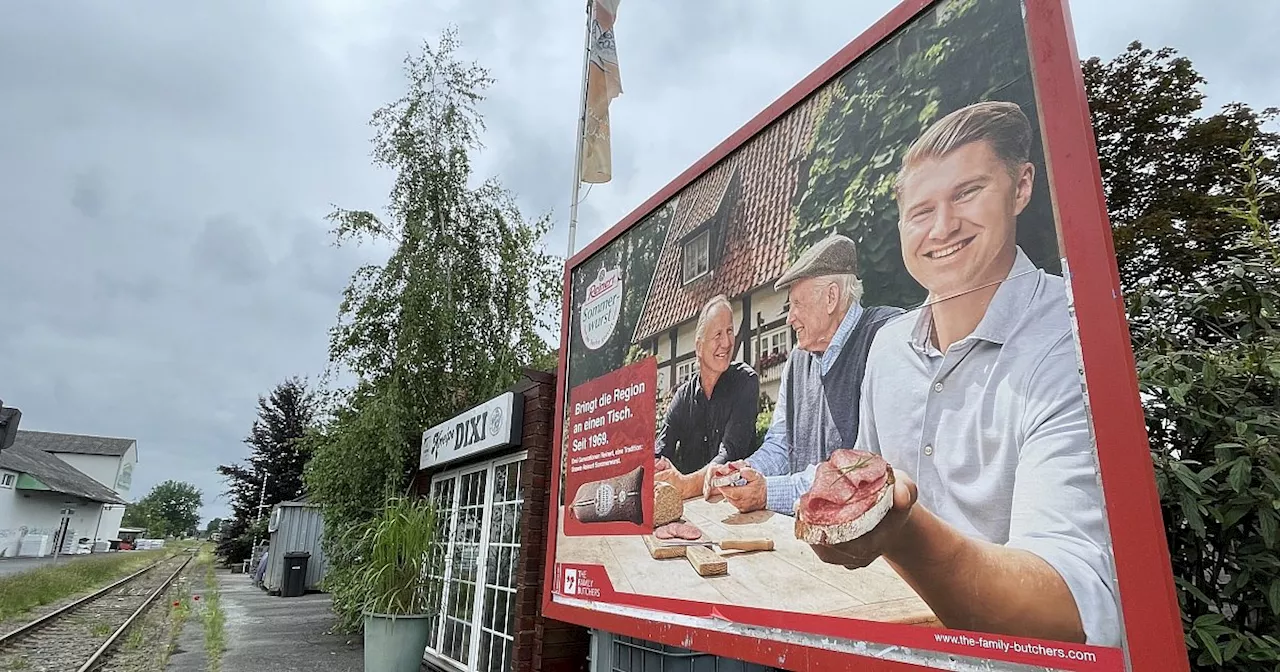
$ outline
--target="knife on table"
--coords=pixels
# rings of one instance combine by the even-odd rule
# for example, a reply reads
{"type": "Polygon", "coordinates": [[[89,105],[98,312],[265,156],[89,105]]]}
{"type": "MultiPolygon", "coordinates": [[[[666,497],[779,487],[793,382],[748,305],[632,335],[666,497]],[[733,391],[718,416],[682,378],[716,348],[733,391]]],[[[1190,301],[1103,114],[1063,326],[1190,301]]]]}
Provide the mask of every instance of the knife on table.
{"type": "Polygon", "coordinates": [[[752,551],[774,551],[774,543],[772,539],[728,539],[720,541],[708,540],[688,540],[674,539],[672,540],[659,540],[659,546],[692,546],[715,547],[722,551],[727,550],[752,551]]]}

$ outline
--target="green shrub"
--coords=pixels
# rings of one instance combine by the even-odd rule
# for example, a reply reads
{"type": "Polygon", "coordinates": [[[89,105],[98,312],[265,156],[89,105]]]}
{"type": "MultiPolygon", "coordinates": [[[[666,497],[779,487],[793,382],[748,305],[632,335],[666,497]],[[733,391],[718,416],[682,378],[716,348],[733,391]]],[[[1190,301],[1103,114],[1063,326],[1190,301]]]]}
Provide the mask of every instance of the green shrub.
{"type": "Polygon", "coordinates": [[[765,436],[769,428],[772,423],[775,404],[771,398],[766,394],[761,392],[759,401],[758,412],[755,423],[756,434],[755,441],[755,445],[757,448],[762,445],[765,436]]]}
{"type": "Polygon", "coordinates": [[[364,612],[394,615],[419,615],[432,613],[434,592],[430,588],[430,575],[440,574],[429,566],[433,558],[437,532],[435,508],[429,500],[405,497],[390,499],[379,515],[365,529],[360,547],[364,551],[358,577],[364,589],[364,612]]]}
{"type": "Polygon", "coordinates": [[[1226,669],[1263,672],[1280,669],[1280,479],[1280,228],[1260,217],[1262,202],[1274,196],[1260,188],[1255,170],[1265,160],[1245,148],[1247,181],[1240,187],[1240,202],[1223,213],[1247,223],[1245,235],[1221,242],[1230,252],[1175,289],[1159,285],[1139,289],[1128,297],[1131,328],[1167,537],[1190,656],[1197,669],[1226,669]]]}

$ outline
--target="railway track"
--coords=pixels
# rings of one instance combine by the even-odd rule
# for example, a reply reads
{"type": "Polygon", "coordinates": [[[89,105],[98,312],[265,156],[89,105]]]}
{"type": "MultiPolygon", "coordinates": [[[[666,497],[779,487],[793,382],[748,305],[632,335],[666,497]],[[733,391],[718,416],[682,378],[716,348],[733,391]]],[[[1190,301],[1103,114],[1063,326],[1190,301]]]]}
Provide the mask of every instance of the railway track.
{"type": "Polygon", "coordinates": [[[161,597],[194,557],[194,552],[180,552],[0,636],[0,670],[21,670],[33,672],[88,672],[99,668],[128,629],[161,597]]]}

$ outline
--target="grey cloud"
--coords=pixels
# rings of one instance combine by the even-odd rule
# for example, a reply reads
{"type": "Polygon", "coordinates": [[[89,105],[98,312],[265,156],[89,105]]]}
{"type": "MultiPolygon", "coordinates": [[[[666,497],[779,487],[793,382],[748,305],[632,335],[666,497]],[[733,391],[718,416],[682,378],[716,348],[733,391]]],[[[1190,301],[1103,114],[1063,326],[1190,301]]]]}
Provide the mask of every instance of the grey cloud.
{"type": "MultiPolygon", "coordinates": [[[[287,376],[320,374],[341,291],[355,266],[386,257],[386,245],[332,247],[324,219],[331,205],[381,210],[391,176],[369,163],[370,113],[402,93],[401,59],[450,23],[458,24],[466,57],[478,59],[497,79],[485,105],[487,149],[475,158],[478,177],[498,176],[530,217],[551,210],[557,224],[547,245],[556,255],[564,253],[582,56],[583,3],[440,0],[436,2],[324,3],[294,0],[266,3],[120,3],[86,0],[70,10],[54,3],[10,3],[0,24],[0,62],[24,65],[0,69],[0,200],[6,207],[0,226],[0,281],[7,303],[0,315],[0,343],[11,366],[0,380],[0,397],[22,407],[30,428],[137,437],[141,454],[134,495],[169,477],[188,480],[206,492],[205,517],[227,513],[215,465],[242,459],[257,397],[287,376]]],[[[617,24],[624,93],[613,105],[615,181],[593,187],[582,206],[577,246],[587,244],[719,143],[895,5],[897,0],[782,4],[767,0],[716,0],[696,3],[624,1],[617,24]]],[[[1081,55],[1113,55],[1132,39],[1180,48],[1210,80],[1211,103],[1239,98],[1260,106],[1280,104],[1268,29],[1279,18],[1276,5],[1260,1],[1221,7],[1191,2],[1072,1],[1081,55]]]]}
{"type": "Polygon", "coordinates": [[[101,215],[106,204],[105,185],[100,171],[94,170],[78,174],[74,179],[70,201],[73,207],[88,219],[96,219],[101,215]]]}
{"type": "Polygon", "coordinates": [[[128,270],[109,267],[93,270],[93,296],[96,302],[109,305],[116,302],[129,303],[153,303],[163,295],[166,282],[162,277],[147,273],[135,273],[128,270]]]}
{"type": "Polygon", "coordinates": [[[200,268],[213,274],[218,280],[236,285],[254,285],[266,278],[271,266],[270,261],[262,248],[262,243],[254,229],[232,217],[223,215],[207,220],[202,231],[191,247],[192,263],[200,268]]]}
{"type": "Polygon", "coordinates": [[[1264,0],[1230,3],[1200,3],[1187,1],[1161,4],[1157,11],[1145,3],[1119,3],[1102,0],[1076,0],[1073,4],[1073,19],[1082,58],[1094,55],[1108,58],[1120,52],[1130,41],[1139,40],[1151,48],[1170,46],[1192,60],[1193,64],[1208,81],[1206,111],[1211,113],[1227,102],[1242,101],[1255,107],[1280,106],[1280,72],[1275,67],[1275,26],[1280,20],[1280,5],[1264,0]]]}

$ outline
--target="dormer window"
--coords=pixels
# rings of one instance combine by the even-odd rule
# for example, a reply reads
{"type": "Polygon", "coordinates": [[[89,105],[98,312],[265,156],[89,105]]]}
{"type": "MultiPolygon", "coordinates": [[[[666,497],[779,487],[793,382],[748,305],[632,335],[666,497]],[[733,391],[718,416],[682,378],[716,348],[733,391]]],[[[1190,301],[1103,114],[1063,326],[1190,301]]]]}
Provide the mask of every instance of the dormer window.
{"type": "Polygon", "coordinates": [[[683,283],[689,283],[707,274],[710,269],[710,230],[705,230],[686,242],[682,251],[683,261],[683,283]]]}
{"type": "Polygon", "coordinates": [[[717,191],[702,199],[690,215],[697,224],[686,229],[679,242],[681,257],[681,283],[686,285],[704,277],[712,275],[718,267],[726,250],[726,236],[730,225],[731,215],[738,200],[741,180],[735,167],[725,179],[724,183],[716,187],[717,191]]]}

